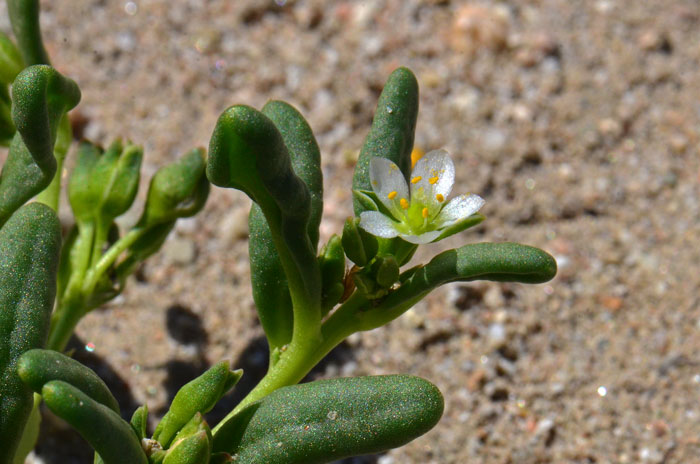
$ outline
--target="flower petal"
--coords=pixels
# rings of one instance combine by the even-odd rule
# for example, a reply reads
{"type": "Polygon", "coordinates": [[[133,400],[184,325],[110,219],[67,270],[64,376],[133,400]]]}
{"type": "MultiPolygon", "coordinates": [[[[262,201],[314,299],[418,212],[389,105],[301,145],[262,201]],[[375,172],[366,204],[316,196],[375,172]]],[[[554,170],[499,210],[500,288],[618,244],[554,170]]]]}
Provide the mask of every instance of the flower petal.
{"type": "Polygon", "coordinates": [[[441,232],[437,230],[433,230],[419,235],[408,235],[400,234],[401,238],[411,243],[416,244],[425,244],[429,243],[433,241],[440,236],[441,232]]]}
{"type": "Polygon", "coordinates": [[[379,157],[371,158],[370,165],[370,182],[373,190],[383,204],[394,214],[397,219],[403,215],[400,200],[408,201],[409,197],[409,190],[403,174],[396,164],[384,158],[379,157]]]}
{"type": "Polygon", "coordinates": [[[382,213],[375,211],[366,211],[361,213],[360,218],[360,227],[361,227],[368,232],[373,235],[384,238],[393,238],[399,235],[399,234],[396,228],[396,223],[382,213]]]}
{"type": "Polygon", "coordinates": [[[451,191],[455,177],[455,168],[452,160],[448,153],[443,149],[431,151],[421,158],[416,164],[411,175],[411,196],[422,188],[426,196],[426,204],[440,203],[435,197],[439,194],[443,199],[447,197],[451,191]]]}
{"type": "Polygon", "coordinates": [[[485,202],[482,198],[477,195],[471,194],[473,195],[461,195],[450,200],[439,213],[434,222],[440,228],[446,227],[463,218],[470,216],[479,210],[485,202]]]}

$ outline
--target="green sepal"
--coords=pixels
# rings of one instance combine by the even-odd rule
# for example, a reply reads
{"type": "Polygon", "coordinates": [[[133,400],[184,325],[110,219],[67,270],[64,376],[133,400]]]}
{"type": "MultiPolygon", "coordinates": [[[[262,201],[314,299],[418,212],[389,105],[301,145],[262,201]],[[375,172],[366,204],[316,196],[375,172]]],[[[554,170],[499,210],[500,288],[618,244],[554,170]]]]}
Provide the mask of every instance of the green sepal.
{"type": "Polygon", "coordinates": [[[80,435],[92,446],[106,464],[147,464],[148,460],[142,448],[139,440],[129,424],[111,409],[97,402],[79,389],[63,381],[56,380],[46,383],[43,387],[41,393],[44,401],[52,412],[63,419],[81,434],[80,435]]]}
{"type": "Polygon", "coordinates": [[[249,229],[249,251],[252,292],[259,320],[267,338],[271,351],[287,344],[291,341],[293,328],[293,308],[286,275],[275,247],[273,237],[264,214],[258,205],[254,203],[251,207],[248,221],[249,229]]]}
{"type": "Polygon", "coordinates": [[[33,405],[32,391],[21,380],[17,372],[17,362],[24,351],[45,346],[49,325],[49,320],[54,301],[56,286],[56,274],[60,244],[60,226],[54,211],[38,202],[21,207],[0,230],[0,444],[0,462],[10,462],[12,458],[33,405]]]}
{"type": "Polygon", "coordinates": [[[203,431],[207,434],[210,441],[212,437],[210,428],[201,412],[196,412],[193,416],[178,432],[172,442],[169,449],[171,449],[177,446],[179,441],[183,440],[199,432],[203,431]]]}
{"type": "Polygon", "coordinates": [[[478,212],[460,220],[454,224],[444,229],[439,237],[432,242],[436,242],[472,227],[476,226],[485,220],[485,216],[478,212]]]}
{"type": "Polygon", "coordinates": [[[309,237],[308,226],[311,215],[311,195],[304,181],[295,174],[283,136],[273,122],[262,113],[248,106],[238,105],[229,108],[219,117],[210,142],[210,152],[207,168],[207,176],[214,185],[242,190],[257,203],[264,214],[287,277],[292,295],[303,295],[307,301],[318,301],[320,297],[320,280],[316,259],[316,250],[309,237]]]}
{"type": "Polygon", "coordinates": [[[76,84],[49,66],[37,65],[24,69],[15,79],[12,89],[12,118],[17,130],[10,145],[9,155],[0,175],[0,225],[4,223],[13,212],[33,196],[49,186],[57,169],[57,162],[53,152],[59,123],[64,114],[75,106],[80,101],[80,92],[76,84]]]}
{"type": "Polygon", "coordinates": [[[168,447],[179,430],[189,422],[196,413],[207,413],[219,401],[221,397],[234,387],[242,375],[242,370],[231,371],[228,361],[222,361],[212,367],[200,376],[183,386],[174,397],[169,410],[157,426],[153,435],[153,439],[157,440],[164,448],[168,447]]]}
{"type": "Polygon", "coordinates": [[[12,41],[7,35],[0,31],[0,84],[8,85],[12,83],[21,70],[25,67],[20,52],[12,41]]]}
{"type": "Polygon", "coordinates": [[[130,420],[130,424],[132,429],[140,440],[147,438],[148,415],[149,413],[146,403],[135,410],[130,420]]]}
{"type": "Polygon", "coordinates": [[[259,463],[312,464],[329,462],[351,456],[379,452],[400,446],[427,432],[437,423],[443,413],[444,401],[437,387],[423,379],[405,375],[382,376],[332,379],[285,387],[246,407],[214,434],[214,451],[225,451],[236,455],[235,462],[240,464],[259,463]]]}
{"type": "Polygon", "coordinates": [[[371,271],[374,276],[379,286],[387,289],[393,286],[399,279],[399,266],[395,258],[390,255],[385,256],[379,256],[371,266],[371,271]]]}
{"type": "Polygon", "coordinates": [[[49,58],[42,41],[39,19],[39,0],[7,0],[8,13],[17,44],[26,65],[46,64],[50,64],[49,58]]]}
{"type": "Polygon", "coordinates": [[[344,292],[344,279],[346,263],[341,237],[334,234],[324,246],[321,250],[318,260],[320,271],[322,278],[322,315],[326,315],[340,300],[344,292]]]}
{"type": "Polygon", "coordinates": [[[378,249],[378,242],[376,237],[359,227],[360,219],[356,218],[348,217],[344,224],[342,238],[342,245],[346,256],[358,266],[363,267],[367,265],[374,257],[377,253],[378,249]]]}
{"type": "MultiPolygon", "coordinates": [[[[415,76],[409,69],[402,67],[395,70],[389,77],[381,94],[375,113],[372,125],[360,153],[353,177],[353,190],[371,191],[369,172],[370,158],[377,157],[385,158],[395,163],[407,179],[411,168],[411,154],[413,147],[415,129],[418,111],[418,84],[415,76]]],[[[359,216],[361,212],[368,210],[356,196],[353,200],[355,215],[359,216]]]]}
{"type": "Polygon", "coordinates": [[[191,217],[203,208],[209,193],[209,184],[205,176],[205,153],[203,149],[199,148],[189,152],[179,160],[158,170],[151,181],[143,214],[138,223],[138,227],[148,227],[173,221],[180,217],[191,217]]]}
{"type": "Polygon", "coordinates": [[[121,141],[117,140],[104,152],[98,147],[87,141],[81,143],[78,150],[78,158],[70,179],[68,188],[69,198],[76,219],[81,222],[92,221],[108,224],[115,218],[126,212],[133,202],[138,188],[143,151],[140,147],[129,145],[123,147],[121,141]]]}
{"type": "Polygon", "coordinates": [[[93,371],[79,362],[57,351],[41,349],[33,349],[26,352],[19,358],[17,371],[22,381],[36,393],[40,393],[44,384],[54,380],[60,380],[70,384],[79,389],[94,400],[118,413],[120,412],[118,403],[102,379],[93,371]]]}
{"type": "Polygon", "coordinates": [[[183,439],[171,447],[168,451],[163,461],[163,464],[209,464],[211,451],[211,442],[208,435],[205,431],[200,431],[183,439]]]}

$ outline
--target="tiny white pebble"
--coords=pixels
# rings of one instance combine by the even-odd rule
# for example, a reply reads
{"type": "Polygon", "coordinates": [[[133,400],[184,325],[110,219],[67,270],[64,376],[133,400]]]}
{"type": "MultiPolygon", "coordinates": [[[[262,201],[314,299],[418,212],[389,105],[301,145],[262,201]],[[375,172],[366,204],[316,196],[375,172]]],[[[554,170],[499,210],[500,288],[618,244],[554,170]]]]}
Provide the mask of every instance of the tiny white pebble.
{"type": "Polygon", "coordinates": [[[607,388],[604,386],[600,386],[597,388],[597,392],[600,397],[605,397],[607,394],[607,388]]]}
{"type": "Polygon", "coordinates": [[[124,7],[125,11],[128,15],[133,16],[138,12],[138,6],[135,2],[131,1],[130,1],[126,3],[124,7]]]}

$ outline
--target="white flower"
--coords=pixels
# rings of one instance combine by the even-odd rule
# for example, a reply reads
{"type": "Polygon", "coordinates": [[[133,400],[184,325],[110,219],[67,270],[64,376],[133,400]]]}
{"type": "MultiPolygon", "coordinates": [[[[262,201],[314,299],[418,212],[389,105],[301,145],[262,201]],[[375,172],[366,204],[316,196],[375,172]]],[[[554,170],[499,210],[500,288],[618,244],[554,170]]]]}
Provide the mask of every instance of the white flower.
{"type": "Polygon", "coordinates": [[[416,244],[424,244],[437,240],[445,229],[477,212],[485,202],[479,195],[460,195],[446,202],[448,196],[454,183],[455,173],[454,165],[446,150],[433,150],[417,161],[411,174],[409,186],[397,165],[386,159],[378,157],[372,159],[370,163],[370,181],[374,193],[390,213],[390,217],[378,211],[365,211],[360,214],[360,226],[371,234],[385,238],[400,237],[409,242],[416,244]]]}

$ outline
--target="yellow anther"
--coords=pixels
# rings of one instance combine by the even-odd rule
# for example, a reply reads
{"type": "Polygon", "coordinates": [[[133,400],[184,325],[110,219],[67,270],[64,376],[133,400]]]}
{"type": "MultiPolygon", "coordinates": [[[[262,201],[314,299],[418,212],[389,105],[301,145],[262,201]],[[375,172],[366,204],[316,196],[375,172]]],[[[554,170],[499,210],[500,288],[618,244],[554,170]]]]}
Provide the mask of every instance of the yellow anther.
{"type": "Polygon", "coordinates": [[[433,185],[440,179],[438,178],[440,177],[437,176],[429,178],[429,182],[432,186],[433,185]]]}
{"type": "Polygon", "coordinates": [[[422,210],[422,217],[424,218],[428,218],[429,212],[428,208],[426,207],[425,206],[422,210]]]}
{"type": "Polygon", "coordinates": [[[423,157],[424,153],[420,148],[415,148],[412,150],[411,157],[412,167],[414,167],[418,160],[423,157]]]}
{"type": "Polygon", "coordinates": [[[443,195],[438,193],[437,195],[436,193],[436,198],[438,202],[442,202],[444,201],[444,197],[443,195]]]}
{"type": "Polygon", "coordinates": [[[397,196],[397,192],[396,191],[392,191],[387,195],[388,199],[392,200],[397,196]]]}
{"type": "Polygon", "coordinates": [[[411,181],[412,184],[415,184],[421,180],[423,178],[420,176],[416,176],[412,178],[411,181]]]}
{"type": "Polygon", "coordinates": [[[405,210],[408,209],[409,205],[409,203],[405,198],[401,198],[400,200],[400,204],[401,208],[405,210]]]}

